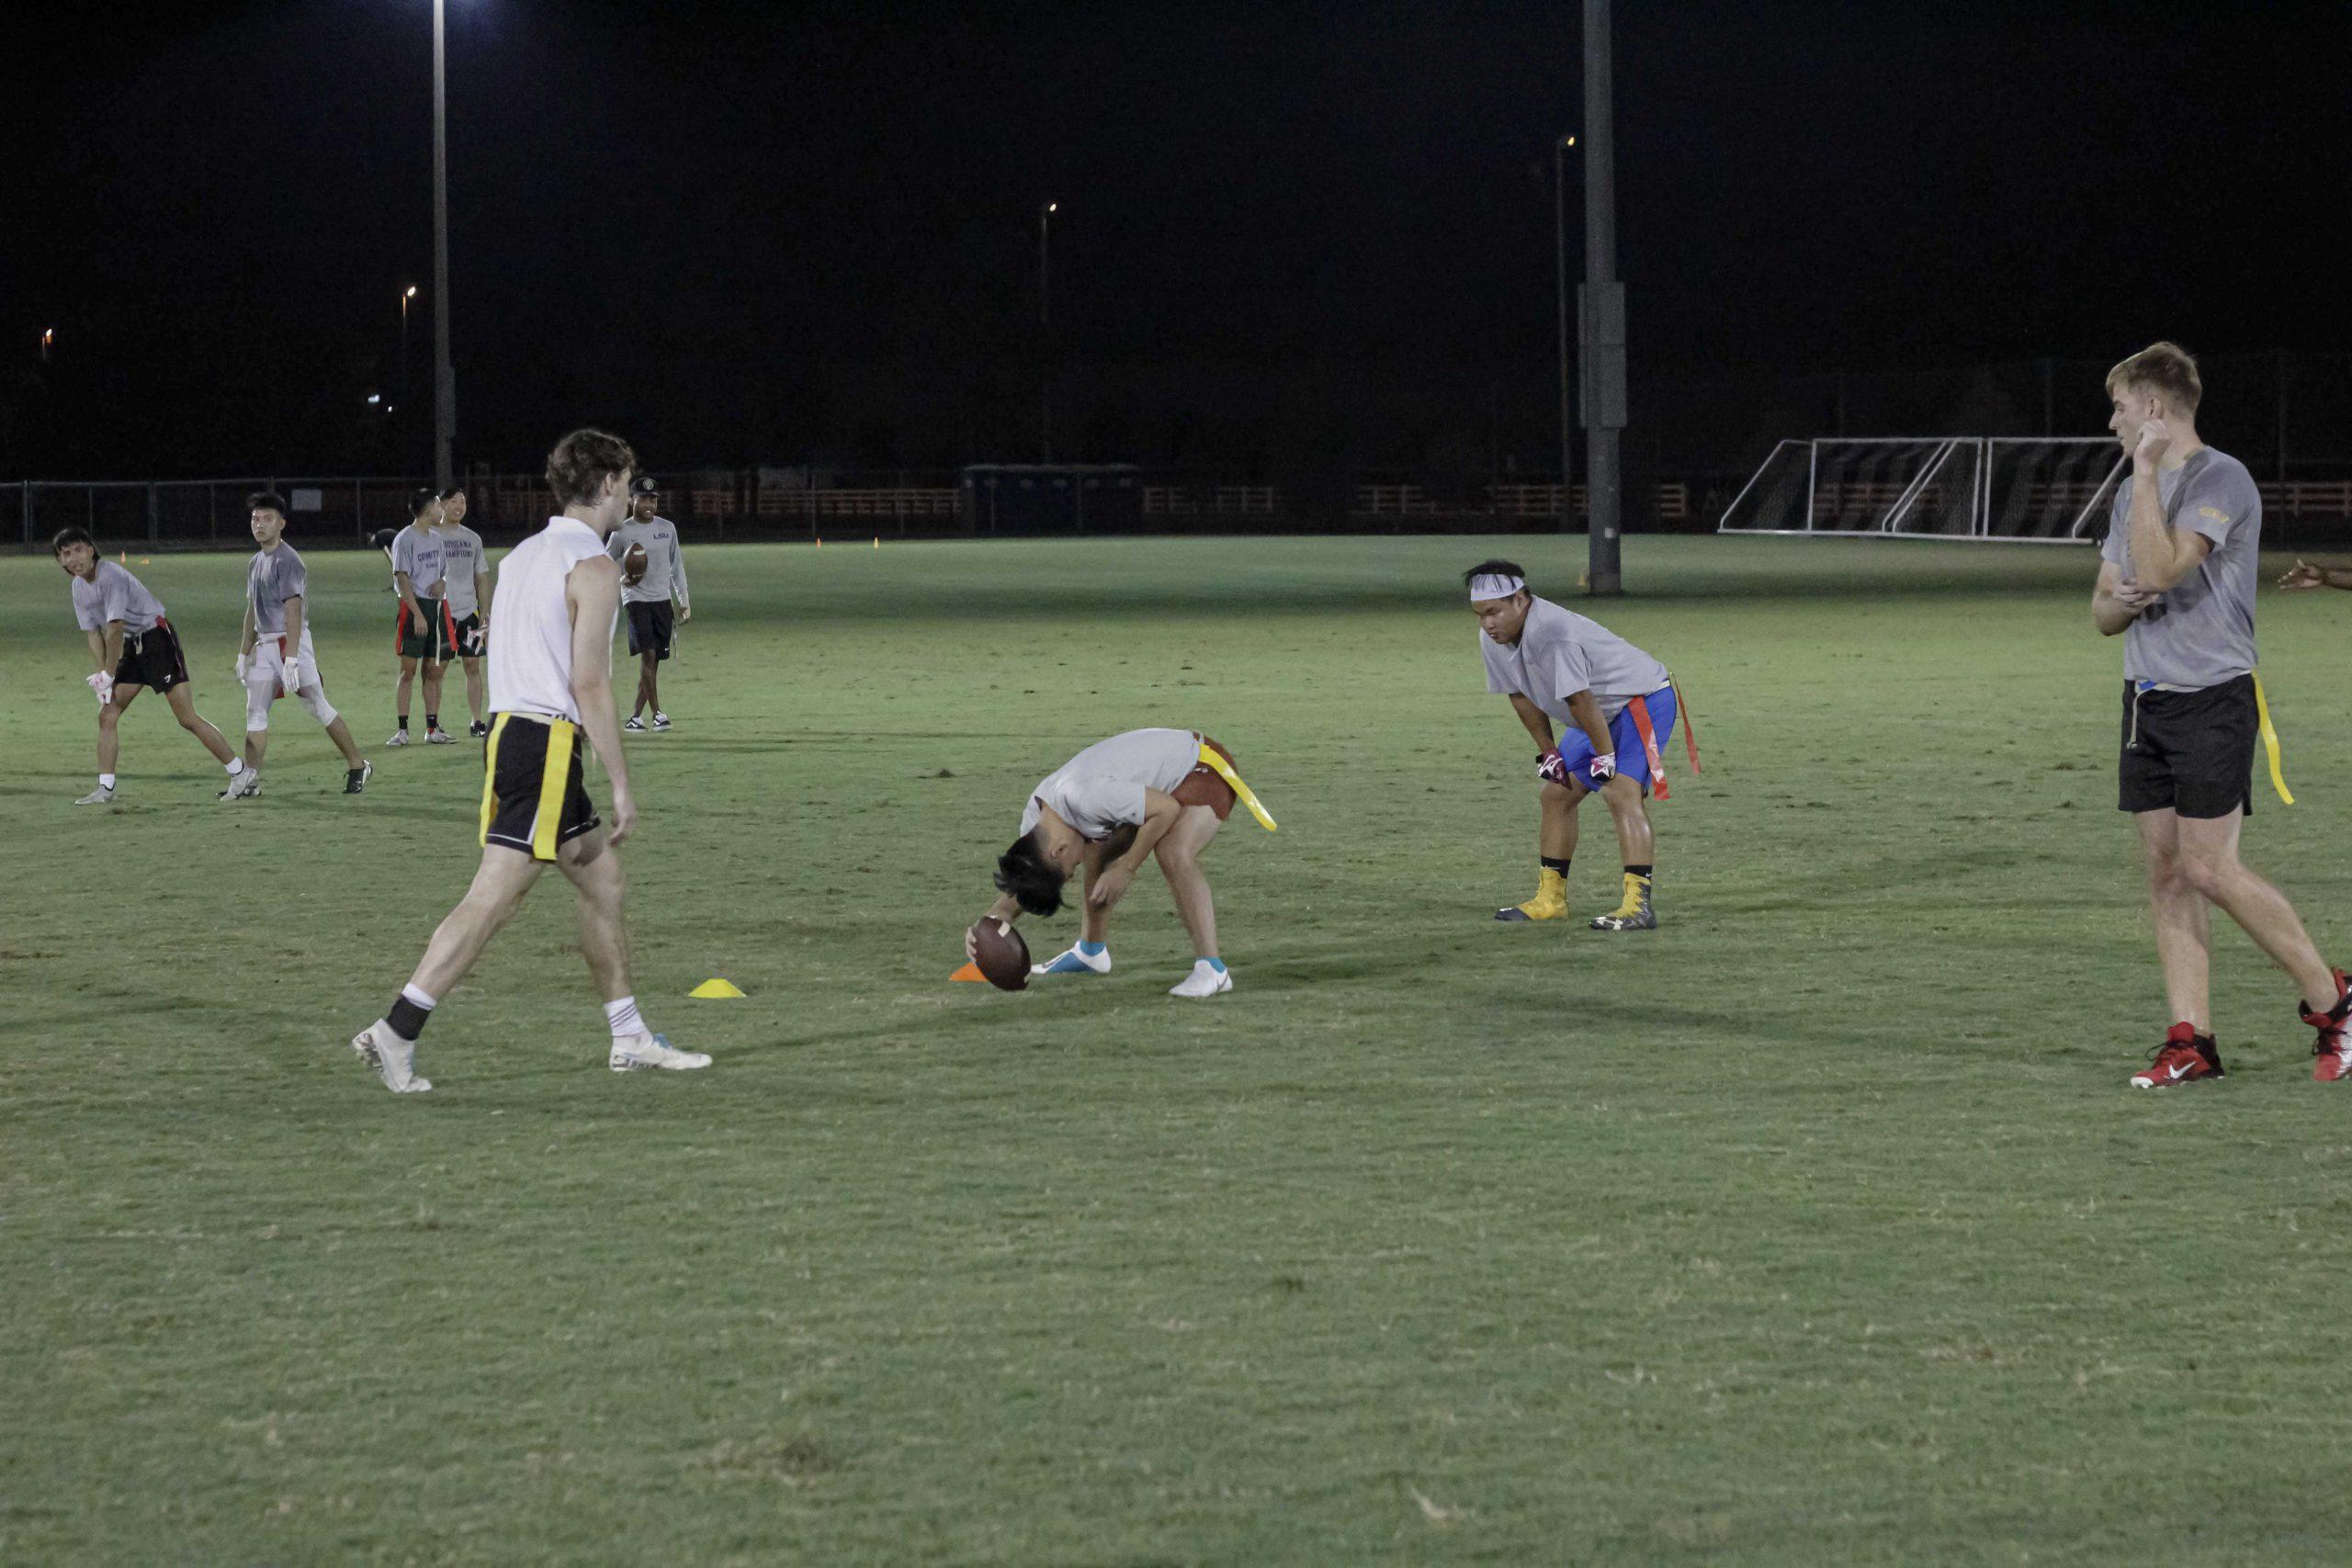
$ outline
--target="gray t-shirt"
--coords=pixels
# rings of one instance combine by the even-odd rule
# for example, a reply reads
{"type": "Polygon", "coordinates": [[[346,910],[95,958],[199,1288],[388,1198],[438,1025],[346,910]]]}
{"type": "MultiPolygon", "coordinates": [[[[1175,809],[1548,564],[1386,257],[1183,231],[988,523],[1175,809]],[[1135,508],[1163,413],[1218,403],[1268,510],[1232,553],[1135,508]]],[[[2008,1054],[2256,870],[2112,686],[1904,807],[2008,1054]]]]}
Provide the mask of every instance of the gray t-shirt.
{"type": "Polygon", "coordinates": [[[1087,748],[1036,785],[1023,813],[1020,830],[1024,836],[1035,827],[1046,806],[1090,840],[1104,840],[1123,825],[1141,823],[1147,811],[1147,788],[1171,795],[1199,762],[1201,742],[1196,731],[1148,728],[1112,737],[1087,748]]]}
{"type": "Polygon", "coordinates": [[[119,563],[100,561],[94,582],[74,576],[70,586],[78,625],[86,631],[102,631],[110,621],[122,621],[126,636],[141,636],[152,630],[165,613],[163,604],[131,574],[119,563]]]}
{"type": "MultiPolygon", "coordinates": [[[[2211,541],[2211,547],[2199,566],[2132,622],[2125,632],[2125,676],[2131,682],[2194,690],[2216,685],[2247,673],[2256,667],[2255,604],[2257,584],[2261,502],[2256,483],[2241,461],[2209,447],[2201,447],[2175,470],[2159,470],[2158,482],[2167,525],[2191,530],[2211,541]]],[[[2100,556],[2132,580],[2128,522],[2134,480],[2127,477],[2119,487],[2100,556]]]]}
{"type": "Polygon", "coordinates": [[[248,564],[248,592],[257,635],[282,635],[287,631],[284,607],[287,600],[306,595],[307,574],[305,565],[293,547],[281,542],[274,550],[257,550],[248,564]]]}
{"type": "Polygon", "coordinates": [[[391,547],[391,558],[395,572],[407,572],[414,593],[422,598],[438,599],[442,596],[444,574],[443,542],[438,533],[412,523],[398,533],[391,547]]]}
{"type": "Polygon", "coordinates": [[[607,546],[608,554],[618,563],[632,544],[644,546],[649,562],[644,577],[637,585],[623,584],[623,603],[667,603],[673,598],[685,603],[689,598],[677,528],[672,521],[658,515],[647,523],[627,520],[616,530],[607,546]]]}
{"type": "Polygon", "coordinates": [[[1566,699],[1589,689],[1605,719],[1611,719],[1636,696],[1646,696],[1669,684],[1668,671],[1659,660],[1593,621],[1539,597],[1534,599],[1516,646],[1498,645],[1481,631],[1479,640],[1490,693],[1522,694],[1558,723],[1574,727],[1566,699]]]}
{"type": "Polygon", "coordinates": [[[479,607],[475,577],[482,570],[486,558],[481,536],[462,525],[444,525],[439,531],[447,602],[452,615],[460,619],[478,614],[479,607]]]}

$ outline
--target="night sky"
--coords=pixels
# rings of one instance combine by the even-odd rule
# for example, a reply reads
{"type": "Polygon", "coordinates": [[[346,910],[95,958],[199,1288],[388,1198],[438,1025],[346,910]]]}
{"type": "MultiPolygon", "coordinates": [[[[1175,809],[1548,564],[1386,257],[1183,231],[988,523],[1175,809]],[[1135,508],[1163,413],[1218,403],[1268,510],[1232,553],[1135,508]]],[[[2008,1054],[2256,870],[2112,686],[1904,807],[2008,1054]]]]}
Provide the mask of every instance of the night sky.
{"type": "MultiPolygon", "coordinates": [[[[595,0],[450,0],[453,293],[461,462],[532,466],[555,433],[593,419],[627,433],[657,468],[761,461],[923,467],[1036,456],[1038,379],[1053,364],[1059,456],[1268,471],[1319,462],[1404,465],[1450,454],[1552,462],[1555,384],[1550,142],[1582,118],[1576,4],[616,5],[595,0]],[[1052,339],[1037,328],[1037,207],[1055,199],[1052,339]]],[[[2210,354],[2352,348],[2343,255],[2324,240],[2347,209],[2346,13],[2340,5],[2000,6],[1619,4],[1620,267],[1629,288],[1636,393],[1688,374],[2116,357],[2160,334],[2210,354]]],[[[11,6],[10,220],[0,235],[0,478],[413,469],[425,460],[424,398],[387,420],[365,396],[400,397],[399,288],[430,282],[430,6],[426,0],[308,0],[134,21],[91,5],[11,6]]],[[[429,387],[430,313],[411,320],[414,384],[429,387]]]]}

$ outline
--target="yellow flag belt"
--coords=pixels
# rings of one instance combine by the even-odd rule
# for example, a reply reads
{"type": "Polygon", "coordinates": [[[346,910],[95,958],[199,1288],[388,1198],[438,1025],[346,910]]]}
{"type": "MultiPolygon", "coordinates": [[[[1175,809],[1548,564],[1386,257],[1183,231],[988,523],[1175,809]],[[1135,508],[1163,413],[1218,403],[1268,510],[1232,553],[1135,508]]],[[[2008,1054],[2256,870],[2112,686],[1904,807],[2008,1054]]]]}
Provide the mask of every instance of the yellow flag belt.
{"type": "Polygon", "coordinates": [[[1228,760],[1204,740],[1200,748],[1200,761],[1218,774],[1232,789],[1239,801],[1267,831],[1276,831],[1277,825],[1248,784],[1243,781],[1228,760]]]}
{"type": "Polygon", "coordinates": [[[2271,781],[2282,802],[2290,806],[2295,802],[2283,776],[2281,743],[2273,724],[2263,686],[2257,671],[2253,674],[2254,689],[2256,700],[2259,732],[2266,751],[2271,781]]]}

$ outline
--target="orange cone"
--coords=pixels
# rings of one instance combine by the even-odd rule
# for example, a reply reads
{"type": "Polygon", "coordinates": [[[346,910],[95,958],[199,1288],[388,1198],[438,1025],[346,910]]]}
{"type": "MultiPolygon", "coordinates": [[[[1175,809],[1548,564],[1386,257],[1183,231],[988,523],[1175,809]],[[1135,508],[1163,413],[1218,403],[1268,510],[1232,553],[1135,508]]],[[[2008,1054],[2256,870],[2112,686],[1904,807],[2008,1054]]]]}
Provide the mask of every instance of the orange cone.
{"type": "Polygon", "coordinates": [[[967,963],[949,976],[950,982],[976,982],[986,983],[986,977],[974,963],[967,963]]]}

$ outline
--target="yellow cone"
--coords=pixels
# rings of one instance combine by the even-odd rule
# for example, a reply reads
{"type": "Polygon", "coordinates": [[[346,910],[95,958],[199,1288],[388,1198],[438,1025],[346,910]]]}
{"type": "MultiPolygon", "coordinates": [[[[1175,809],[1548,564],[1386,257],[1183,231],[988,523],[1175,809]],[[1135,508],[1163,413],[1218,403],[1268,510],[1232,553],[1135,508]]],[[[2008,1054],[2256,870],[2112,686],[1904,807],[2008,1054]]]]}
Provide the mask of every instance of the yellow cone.
{"type": "Polygon", "coordinates": [[[689,994],[692,998],[742,998],[746,994],[727,979],[714,977],[695,987],[689,994]]]}

